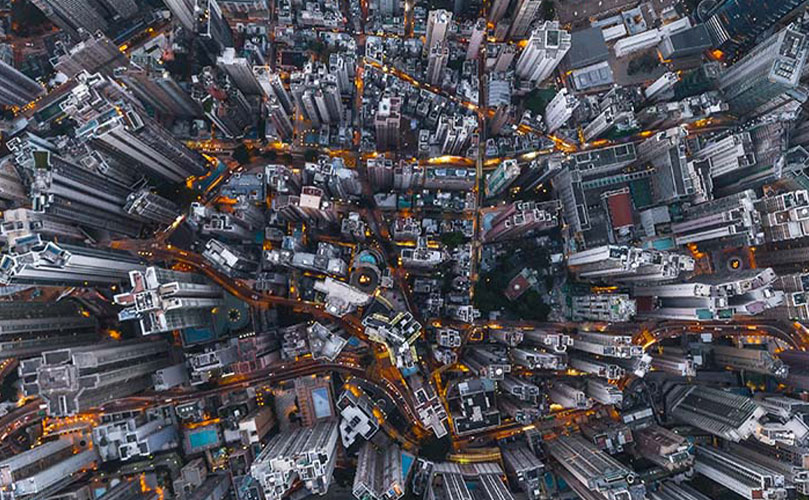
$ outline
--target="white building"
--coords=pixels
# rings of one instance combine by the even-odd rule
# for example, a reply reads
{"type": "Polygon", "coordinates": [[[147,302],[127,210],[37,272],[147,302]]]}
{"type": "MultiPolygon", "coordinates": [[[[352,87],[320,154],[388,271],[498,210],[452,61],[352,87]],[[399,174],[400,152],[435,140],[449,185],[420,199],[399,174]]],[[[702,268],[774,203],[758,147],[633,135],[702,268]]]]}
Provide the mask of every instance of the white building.
{"type": "Polygon", "coordinates": [[[534,30],[517,62],[516,69],[516,75],[537,85],[549,77],[567,53],[571,46],[571,38],[569,32],[560,29],[558,21],[546,21],[541,27],[534,30]]]}

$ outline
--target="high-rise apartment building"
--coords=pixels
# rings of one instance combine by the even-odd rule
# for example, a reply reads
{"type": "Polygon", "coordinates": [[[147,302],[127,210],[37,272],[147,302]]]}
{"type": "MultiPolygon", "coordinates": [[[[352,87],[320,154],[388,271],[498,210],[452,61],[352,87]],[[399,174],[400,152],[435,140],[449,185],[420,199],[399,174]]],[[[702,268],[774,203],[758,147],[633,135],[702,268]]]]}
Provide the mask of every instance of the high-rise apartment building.
{"type": "Polygon", "coordinates": [[[144,271],[130,271],[130,282],[133,289],[129,292],[115,295],[114,302],[124,308],[119,314],[120,321],[136,319],[140,322],[141,332],[145,335],[193,327],[203,327],[211,324],[211,310],[224,304],[223,292],[218,286],[211,283],[202,275],[163,269],[151,266],[144,271]]]}
{"type": "Polygon", "coordinates": [[[180,209],[175,203],[159,195],[147,188],[143,188],[128,195],[124,210],[130,215],[150,221],[158,222],[163,225],[168,225],[175,221],[179,217],[180,209]]]}
{"type": "Polygon", "coordinates": [[[120,460],[125,461],[148,456],[177,447],[179,443],[173,407],[167,406],[141,410],[113,412],[101,414],[99,423],[92,430],[92,437],[94,446],[103,462],[120,460]]]}
{"type": "Polygon", "coordinates": [[[426,79],[431,85],[440,87],[443,81],[445,71],[449,57],[449,50],[447,46],[443,44],[436,44],[429,49],[426,73],[426,79]]]}
{"type": "Polygon", "coordinates": [[[695,260],[691,256],[670,253],[663,251],[626,246],[607,245],[571,254],[568,258],[568,267],[579,279],[629,282],[652,282],[656,283],[677,279],[681,274],[692,272],[695,266],[695,260]]]}
{"type": "Polygon", "coordinates": [[[225,70],[233,84],[246,95],[258,95],[262,94],[262,88],[253,70],[253,66],[247,58],[238,56],[234,47],[227,47],[217,59],[217,66],[225,70]]]}
{"type": "MultiPolygon", "coordinates": [[[[202,110],[197,103],[191,97],[188,91],[184,88],[166,71],[160,59],[154,56],[162,54],[159,43],[154,43],[140,51],[133,51],[130,55],[130,65],[116,68],[114,72],[115,78],[121,82],[145,105],[150,106],[157,114],[188,118],[202,116],[202,110]]],[[[162,38],[162,43],[168,43],[167,39],[162,38]]]]}
{"type": "Polygon", "coordinates": [[[671,227],[675,243],[680,246],[696,245],[701,250],[706,250],[756,245],[763,242],[763,234],[760,214],[755,208],[757,197],[754,191],[746,190],[729,196],[690,206],[685,209],[682,221],[672,223],[671,227]]]}
{"type": "Polygon", "coordinates": [[[487,197],[497,196],[507,189],[519,176],[522,170],[517,161],[518,160],[510,159],[501,162],[496,169],[486,176],[485,183],[485,193],[487,197]]]}
{"type": "Polygon", "coordinates": [[[404,478],[402,474],[402,451],[396,444],[388,443],[382,446],[378,446],[368,441],[362,445],[359,452],[352,490],[354,497],[359,500],[396,500],[404,496],[405,490],[404,478]]]}
{"type": "Polygon", "coordinates": [[[542,480],[545,470],[545,466],[527,446],[517,446],[511,447],[503,448],[501,452],[506,471],[510,477],[514,477],[521,490],[528,496],[529,500],[539,500],[542,496],[544,486],[542,480]]]}
{"type": "Polygon", "coordinates": [[[567,88],[562,88],[547,105],[544,112],[544,120],[548,133],[552,133],[566,124],[580,104],[579,99],[568,92],[567,88]]]}
{"type": "Polygon", "coordinates": [[[519,0],[514,11],[508,33],[508,39],[513,40],[523,39],[527,36],[532,25],[537,17],[542,1],[543,0],[519,0]]]}
{"type": "MultiPolygon", "coordinates": [[[[94,3],[84,0],[34,0],[32,3],[55,24],[71,35],[78,38],[79,29],[91,34],[100,31],[106,31],[109,27],[109,20],[105,18],[106,14],[102,9],[102,3],[94,3]]],[[[120,5],[123,11],[129,11],[135,2],[131,0],[114,0],[114,4],[120,5]]],[[[135,4],[135,13],[138,8],[135,4]]]]}
{"type": "Polygon", "coordinates": [[[74,446],[70,439],[58,439],[43,443],[0,462],[0,489],[4,498],[19,499],[32,499],[46,498],[78,479],[78,474],[97,466],[98,454],[92,447],[83,449],[74,446]]]}
{"type": "Polygon", "coordinates": [[[480,49],[483,42],[486,37],[487,27],[486,18],[478,18],[472,29],[472,32],[470,36],[466,54],[466,59],[469,60],[477,59],[480,53],[480,49]]]}
{"type": "Polygon", "coordinates": [[[54,66],[54,70],[58,71],[71,78],[83,71],[93,74],[99,72],[110,76],[118,66],[126,66],[128,62],[126,56],[112,40],[99,31],[92,34],[82,31],[80,35],[84,37],[75,45],[64,51],[58,57],[54,66]]]}
{"type": "Polygon", "coordinates": [[[548,456],[559,464],[561,476],[566,479],[568,483],[575,492],[584,489],[583,495],[595,491],[607,498],[632,498],[630,491],[635,480],[634,472],[578,435],[560,436],[553,440],[544,442],[548,456]]]}
{"type": "Polygon", "coordinates": [[[338,423],[334,421],[320,423],[311,428],[305,427],[283,432],[274,436],[253,462],[250,473],[262,486],[265,497],[269,500],[279,500],[285,496],[295,480],[299,479],[307,490],[316,495],[325,495],[331,482],[337,457],[338,423]]]}
{"type": "Polygon", "coordinates": [[[747,499],[751,500],[761,498],[776,500],[786,500],[787,494],[784,475],[742,456],[699,444],[695,449],[695,459],[694,470],[698,473],[725,487],[747,499]]]}
{"type": "Polygon", "coordinates": [[[128,253],[107,249],[99,249],[51,242],[47,242],[23,253],[13,252],[4,254],[0,263],[0,284],[24,284],[50,286],[85,286],[118,284],[126,281],[131,270],[145,269],[140,261],[128,253]]]}
{"type": "Polygon", "coordinates": [[[44,94],[44,88],[36,82],[5,62],[0,59],[0,105],[21,107],[44,94]]]}
{"type": "Polygon", "coordinates": [[[55,417],[74,415],[82,411],[97,407],[109,401],[128,396],[153,386],[152,373],[168,365],[167,351],[168,347],[164,341],[138,341],[131,341],[88,345],[44,352],[41,356],[21,361],[19,371],[24,394],[28,396],[39,396],[46,402],[48,414],[55,417]]]}
{"type": "Polygon", "coordinates": [[[687,282],[645,286],[637,285],[632,292],[641,305],[638,310],[639,316],[675,319],[706,321],[714,319],[729,319],[739,316],[755,316],[784,303],[784,293],[772,287],[777,277],[772,268],[743,269],[734,273],[725,272],[693,278],[687,282]],[[641,296],[649,299],[642,300],[641,296]]]}
{"type": "Polygon", "coordinates": [[[437,45],[442,46],[445,42],[452,23],[452,13],[442,9],[432,10],[428,13],[426,35],[426,41],[423,48],[424,55],[429,54],[432,48],[437,45]]]}
{"type": "Polygon", "coordinates": [[[16,137],[9,146],[15,153],[15,161],[20,168],[28,172],[31,180],[31,192],[33,211],[45,213],[80,226],[133,237],[138,236],[142,228],[145,217],[129,213],[125,208],[132,190],[126,185],[111,178],[89,170],[72,158],[63,156],[55,146],[37,138],[16,137]]]}
{"type": "MultiPolygon", "coordinates": [[[[750,114],[798,86],[807,55],[806,35],[791,26],[782,30],[763,41],[727,70],[719,79],[719,89],[723,93],[732,113],[741,116],[750,114]]],[[[751,6],[749,15],[758,9],[751,6]]]]}
{"type": "Polygon", "coordinates": [[[90,316],[75,303],[69,300],[64,300],[57,302],[24,302],[20,301],[0,302],[0,358],[16,357],[22,358],[40,355],[43,351],[88,344],[98,340],[97,325],[96,319],[90,316]]]}
{"type": "Polygon", "coordinates": [[[218,132],[230,139],[238,139],[244,136],[248,129],[256,124],[257,119],[255,112],[258,103],[255,96],[251,99],[236,85],[227,72],[217,67],[205,67],[201,73],[196,77],[196,84],[193,89],[192,95],[200,104],[204,113],[213,124],[218,132]]]}
{"type": "Polygon", "coordinates": [[[766,350],[745,348],[725,345],[714,345],[711,350],[714,360],[717,365],[730,367],[735,370],[771,375],[778,378],[785,378],[788,374],[788,366],[771,353],[766,350]]]}
{"type": "Polygon", "coordinates": [[[705,23],[714,45],[720,49],[730,58],[752,46],[757,40],[759,36],[771,28],[786,15],[803,4],[803,0],[782,0],[762,3],[757,0],[722,0],[714,2],[707,2],[697,13],[700,20],[705,23]]]}
{"type": "MultiPolygon", "coordinates": [[[[543,25],[533,31],[516,64],[516,74],[521,78],[527,80],[536,85],[548,78],[565,56],[571,46],[571,38],[569,33],[560,28],[558,21],[546,21],[543,25]]],[[[539,5],[539,0],[523,0],[522,3],[528,4],[534,2],[539,5]]]]}
{"type": "Polygon", "coordinates": [[[380,100],[378,109],[374,119],[376,135],[377,149],[383,151],[397,148],[400,143],[401,111],[401,99],[398,97],[386,97],[380,100]]]}
{"type": "Polygon", "coordinates": [[[198,153],[189,149],[164,128],[131,103],[126,101],[119,87],[100,75],[88,75],[83,73],[78,76],[79,82],[63,105],[65,112],[79,124],[76,133],[77,137],[85,139],[102,152],[139,168],[144,172],[175,182],[183,182],[188,176],[204,174],[207,170],[207,161],[198,153]]]}
{"type": "Polygon", "coordinates": [[[266,66],[254,66],[253,71],[261,87],[263,94],[267,97],[275,97],[286,113],[291,114],[293,110],[294,103],[288,89],[284,85],[279,74],[273,72],[266,66]]]}
{"type": "Polygon", "coordinates": [[[759,419],[766,414],[766,410],[750,398],[722,390],[700,385],[678,385],[670,390],[666,395],[666,405],[667,413],[673,418],[730,441],[737,442],[747,438],[753,434],[759,425],[759,419]]]}
{"type": "Polygon", "coordinates": [[[628,294],[614,293],[604,293],[602,294],[590,294],[571,297],[571,316],[574,321],[595,321],[618,322],[627,322],[634,318],[636,311],[636,302],[628,294]]]}
{"type": "Polygon", "coordinates": [[[492,209],[493,216],[483,224],[483,239],[488,242],[493,241],[513,239],[524,235],[532,231],[540,232],[550,230],[558,226],[560,221],[559,215],[560,207],[558,201],[541,202],[527,201],[518,201],[510,204],[492,209]]]}

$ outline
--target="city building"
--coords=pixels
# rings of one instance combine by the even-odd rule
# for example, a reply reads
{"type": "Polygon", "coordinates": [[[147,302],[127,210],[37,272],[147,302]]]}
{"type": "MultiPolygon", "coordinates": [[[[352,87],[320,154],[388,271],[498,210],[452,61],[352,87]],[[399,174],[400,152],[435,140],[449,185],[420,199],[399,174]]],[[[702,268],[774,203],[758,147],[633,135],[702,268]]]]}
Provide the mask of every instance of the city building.
{"type": "Polygon", "coordinates": [[[428,15],[426,32],[425,37],[426,39],[423,50],[424,55],[429,54],[433,47],[443,45],[446,39],[452,23],[452,13],[442,9],[431,10],[428,15]]]}
{"type": "Polygon", "coordinates": [[[90,75],[83,73],[77,76],[79,84],[74,87],[62,107],[67,114],[79,123],[76,136],[92,143],[93,147],[123,162],[138,166],[142,171],[173,182],[184,182],[188,176],[205,174],[208,166],[207,160],[199,153],[189,149],[166,129],[124,98],[121,89],[111,81],[100,75],[90,75]]]}
{"type": "MultiPolygon", "coordinates": [[[[719,86],[732,112],[740,116],[756,113],[757,109],[768,106],[774,101],[797,87],[806,61],[807,51],[804,34],[791,26],[782,30],[763,41],[733,65],[720,77],[719,86]]],[[[709,20],[709,30],[713,25],[709,20]]]]}
{"type": "Polygon", "coordinates": [[[68,300],[64,300],[57,302],[26,302],[20,301],[0,302],[0,358],[23,358],[37,356],[48,350],[89,344],[99,339],[97,320],[89,315],[78,303],[68,300]]]}
{"type": "Polygon", "coordinates": [[[492,380],[484,378],[470,378],[451,386],[448,392],[447,399],[452,417],[450,421],[456,434],[461,435],[471,434],[495,427],[500,425],[501,417],[500,412],[496,405],[495,384],[492,380]]]}
{"type": "Polygon", "coordinates": [[[580,437],[575,435],[570,436],[564,435],[545,442],[545,448],[549,457],[560,465],[559,474],[565,479],[573,490],[583,495],[587,495],[592,490],[607,498],[636,498],[629,490],[636,488],[643,488],[643,484],[639,485],[633,484],[635,479],[633,471],[580,437]]]}
{"type": "Polygon", "coordinates": [[[354,497],[359,500],[395,500],[402,497],[405,493],[405,487],[402,464],[402,452],[397,444],[389,443],[381,447],[365,441],[359,452],[352,490],[354,497]]]}
{"type": "Polygon", "coordinates": [[[91,469],[98,464],[98,454],[94,448],[81,449],[73,445],[69,439],[56,439],[17,454],[0,462],[0,490],[6,496],[23,499],[46,498],[78,479],[77,474],[91,469]]]}
{"type": "Polygon", "coordinates": [[[387,97],[380,100],[374,123],[376,132],[377,149],[383,151],[397,148],[400,140],[401,112],[400,113],[401,101],[398,97],[387,97]]]}
{"type": "Polygon", "coordinates": [[[568,88],[562,88],[547,105],[543,115],[546,128],[549,133],[553,133],[558,129],[566,125],[580,104],[579,98],[569,93],[568,88]]]}
{"type": "Polygon", "coordinates": [[[159,407],[142,410],[104,413],[100,418],[100,422],[92,430],[93,443],[102,462],[119,460],[126,461],[148,456],[177,447],[179,443],[178,434],[171,407],[159,407]]]}
{"type": "MultiPolygon", "coordinates": [[[[543,25],[532,32],[527,44],[517,61],[515,71],[520,78],[527,80],[536,85],[548,78],[560,63],[571,46],[571,37],[567,31],[560,29],[559,23],[555,21],[546,21],[543,25]]],[[[536,0],[521,0],[520,4],[526,8],[534,3],[538,9],[540,2],[536,0]]],[[[524,19],[519,20],[520,24],[527,21],[530,25],[530,20],[524,19]]],[[[524,35],[516,35],[520,37],[524,35]]]]}
{"type": "Polygon", "coordinates": [[[741,456],[705,446],[697,445],[695,449],[695,459],[694,470],[698,473],[724,486],[745,498],[751,499],[758,498],[787,499],[787,492],[785,486],[785,479],[783,475],[741,456]]]}
{"type": "Polygon", "coordinates": [[[701,385],[679,385],[671,389],[666,396],[667,413],[677,420],[694,426],[700,429],[730,441],[738,442],[751,436],[759,424],[759,420],[766,414],[766,410],[747,397],[701,385]]]}
{"type": "Polygon", "coordinates": [[[514,477],[521,490],[526,493],[530,500],[537,500],[542,497],[543,489],[542,478],[545,472],[545,465],[538,459],[536,455],[525,446],[501,448],[501,451],[506,470],[510,477],[514,477]]]}
{"type": "Polygon", "coordinates": [[[654,282],[669,281],[679,278],[681,274],[693,272],[695,265],[695,259],[689,255],[683,255],[649,249],[625,246],[606,245],[574,253],[567,257],[568,268],[580,279],[585,279],[594,281],[605,280],[624,282],[654,282]]]}
{"type": "Polygon", "coordinates": [[[99,284],[107,285],[127,282],[130,271],[146,269],[138,259],[126,252],[104,249],[97,249],[79,246],[48,242],[44,245],[40,243],[30,250],[23,253],[5,253],[0,261],[0,283],[5,285],[12,284],[63,286],[86,286],[99,284]]]}
{"type": "Polygon", "coordinates": [[[210,283],[203,275],[167,270],[152,266],[143,271],[130,271],[130,282],[133,289],[129,292],[115,295],[114,302],[125,308],[118,313],[120,321],[137,319],[143,335],[179,330],[186,328],[203,327],[211,324],[211,310],[224,305],[223,292],[218,286],[210,283]]]}
{"type": "Polygon", "coordinates": [[[74,415],[82,411],[98,407],[104,403],[153,387],[152,372],[169,365],[167,354],[167,345],[163,340],[147,341],[138,340],[88,345],[44,352],[41,356],[20,361],[19,371],[23,392],[27,396],[38,396],[46,402],[48,414],[55,417],[74,415]]]}
{"type": "Polygon", "coordinates": [[[311,494],[321,495],[326,493],[331,482],[337,456],[338,422],[321,422],[311,428],[307,427],[281,432],[273,437],[256,458],[250,468],[250,473],[260,484],[267,500],[279,500],[285,496],[296,480],[300,480],[311,494]]]}

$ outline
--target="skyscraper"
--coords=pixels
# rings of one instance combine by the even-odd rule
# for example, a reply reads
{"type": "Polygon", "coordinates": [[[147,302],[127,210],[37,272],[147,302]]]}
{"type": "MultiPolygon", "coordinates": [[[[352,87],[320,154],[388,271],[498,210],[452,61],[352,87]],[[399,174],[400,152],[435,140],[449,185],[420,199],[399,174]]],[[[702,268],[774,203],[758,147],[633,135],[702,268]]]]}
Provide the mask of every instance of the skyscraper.
{"type": "Polygon", "coordinates": [[[262,89],[256,76],[253,71],[253,66],[247,58],[238,56],[235,49],[231,47],[227,47],[217,59],[217,66],[225,70],[233,83],[246,95],[258,95],[262,93],[262,89]]]}
{"type": "Polygon", "coordinates": [[[293,112],[293,102],[289,92],[285,87],[278,73],[271,72],[270,68],[266,66],[254,66],[253,70],[262,89],[263,94],[267,97],[275,97],[288,115],[293,112]]]}
{"type": "Polygon", "coordinates": [[[144,271],[130,271],[131,292],[114,295],[115,303],[125,308],[119,313],[119,320],[139,319],[142,334],[146,335],[191,327],[201,327],[211,324],[211,309],[224,304],[223,291],[217,286],[212,284],[201,275],[163,269],[151,266],[144,271]]]}
{"type": "Polygon", "coordinates": [[[43,443],[0,462],[0,489],[5,497],[8,491],[11,499],[26,498],[44,498],[68,485],[79,477],[78,473],[91,468],[96,465],[98,458],[96,450],[92,448],[81,449],[73,445],[70,439],[58,439],[43,443]]]}
{"type": "Polygon", "coordinates": [[[782,304],[784,300],[784,292],[774,289],[773,285],[776,279],[776,275],[772,268],[758,268],[700,276],[686,282],[643,286],[639,285],[634,288],[633,295],[639,300],[638,316],[660,318],[705,321],[716,319],[729,319],[741,316],[755,316],[782,304]]]}
{"type": "MultiPolygon", "coordinates": [[[[521,78],[527,80],[536,85],[540,83],[549,77],[571,47],[571,38],[568,32],[561,29],[557,21],[546,21],[543,25],[533,31],[516,64],[516,74],[521,78]]],[[[538,0],[524,0],[524,3],[535,2],[539,4],[538,0]]]]}
{"type": "Polygon", "coordinates": [[[783,474],[755,462],[745,457],[703,445],[695,446],[695,461],[694,470],[745,498],[762,498],[782,500],[787,499],[787,491],[783,474]]]}
{"type": "Polygon", "coordinates": [[[377,150],[384,151],[397,148],[400,140],[401,112],[400,114],[401,99],[397,97],[386,97],[379,101],[378,109],[374,119],[377,143],[377,150]]]}
{"type": "Polygon", "coordinates": [[[443,81],[445,71],[449,56],[449,50],[444,44],[436,44],[429,49],[427,69],[426,72],[426,80],[432,85],[440,87],[443,81]]]}
{"type": "Polygon", "coordinates": [[[289,115],[278,99],[274,95],[268,98],[266,105],[268,122],[271,123],[277,135],[277,138],[283,141],[288,140],[294,133],[294,127],[289,115]]]}
{"type": "Polygon", "coordinates": [[[77,304],[69,300],[63,300],[58,302],[0,302],[0,358],[15,357],[23,358],[40,355],[43,351],[92,343],[98,338],[96,319],[83,313],[77,304]]]}
{"type": "MultiPolygon", "coordinates": [[[[731,112],[739,116],[747,115],[776,98],[798,86],[807,55],[806,35],[794,27],[790,26],[773,35],[758,45],[722,75],[719,82],[719,88],[725,97],[731,112]]],[[[751,7],[751,13],[759,9],[751,7]]]]}
{"type": "Polygon", "coordinates": [[[192,96],[199,102],[205,114],[219,132],[230,139],[242,138],[248,129],[256,124],[257,116],[256,112],[257,97],[253,96],[248,98],[233,81],[227,73],[217,67],[205,67],[197,77],[192,96]]]}
{"type": "MultiPolygon", "coordinates": [[[[508,34],[510,40],[522,39],[526,37],[531,26],[537,16],[542,0],[518,0],[517,8],[515,8],[508,34]]],[[[558,23],[556,27],[558,28],[558,23]]]]}
{"type": "Polygon", "coordinates": [[[20,71],[1,60],[0,61],[0,105],[11,106],[23,106],[45,93],[43,87],[33,80],[26,76],[20,71]]]}
{"type": "Polygon", "coordinates": [[[303,428],[282,432],[273,437],[267,445],[256,458],[251,467],[250,474],[259,482],[268,500],[281,500],[292,486],[296,479],[300,479],[307,490],[314,494],[325,494],[331,482],[337,456],[337,446],[339,425],[337,421],[321,422],[312,428],[303,428]]]}
{"type": "Polygon", "coordinates": [[[393,443],[387,443],[381,447],[367,441],[360,447],[355,473],[352,491],[355,498],[366,500],[396,500],[404,495],[405,491],[404,479],[402,475],[402,453],[399,447],[393,443]]]}
{"type": "Polygon", "coordinates": [[[431,10],[428,15],[426,34],[426,41],[423,48],[423,54],[429,54],[432,48],[437,45],[443,45],[447,37],[452,20],[452,13],[442,9],[431,10]]]}
{"type": "Polygon", "coordinates": [[[678,385],[670,390],[666,395],[666,405],[667,413],[676,420],[692,425],[702,430],[731,441],[737,442],[751,436],[759,424],[759,419],[766,414],[766,410],[747,397],[713,388],[700,385],[678,385]]]}
{"type": "Polygon", "coordinates": [[[521,169],[517,161],[518,160],[510,159],[501,162],[495,170],[485,177],[485,193],[487,197],[497,196],[507,189],[516,178],[520,175],[521,169]]]}
{"type": "Polygon", "coordinates": [[[729,248],[760,244],[764,241],[760,214],[755,210],[756,194],[751,190],[745,190],[729,196],[689,206],[685,210],[683,220],[671,224],[671,230],[676,244],[683,247],[694,244],[702,251],[723,248],[729,248]]]}
{"type": "Polygon", "coordinates": [[[598,279],[630,282],[634,281],[653,282],[657,283],[675,279],[681,274],[693,271],[696,263],[691,256],[627,246],[606,245],[570,254],[568,258],[568,267],[581,279],[600,280],[598,279]]]}
{"type": "Polygon", "coordinates": [[[547,130],[550,134],[566,124],[578,107],[580,102],[578,98],[569,94],[567,88],[562,88],[547,105],[544,112],[544,119],[547,130]]]}
{"type": "Polygon", "coordinates": [[[97,32],[92,35],[81,30],[81,35],[85,38],[59,56],[53,68],[71,78],[83,71],[91,73],[99,72],[110,75],[117,66],[126,66],[128,62],[126,56],[113,41],[101,32],[97,32]]]}
{"type": "Polygon", "coordinates": [[[72,35],[77,37],[80,28],[89,33],[108,30],[109,25],[108,20],[104,18],[104,14],[100,9],[100,3],[94,5],[86,0],[33,0],[32,2],[55,24],[72,35]]]}
{"type": "Polygon", "coordinates": [[[98,249],[61,243],[47,242],[22,253],[12,252],[4,254],[0,263],[0,284],[25,284],[49,286],[85,286],[119,284],[126,281],[130,271],[144,268],[139,260],[126,252],[104,249],[98,249]]]}
{"type": "Polygon", "coordinates": [[[137,236],[143,227],[143,219],[124,210],[131,191],[129,187],[108,177],[90,171],[71,158],[64,158],[55,146],[35,137],[17,137],[11,141],[9,146],[15,153],[15,161],[20,168],[28,172],[31,183],[32,206],[35,212],[43,212],[84,227],[108,231],[112,233],[130,236],[137,236]]]}
{"type": "Polygon", "coordinates": [[[144,104],[150,106],[156,113],[186,118],[201,116],[202,110],[189,94],[165,69],[152,55],[156,53],[154,49],[145,54],[141,55],[136,52],[131,53],[131,65],[117,68],[114,73],[116,79],[120,81],[144,104]]]}
{"type": "Polygon", "coordinates": [[[179,207],[173,202],[153,192],[147,188],[143,188],[128,195],[124,210],[129,214],[147,220],[156,222],[166,225],[170,224],[178,218],[180,210],[179,207]]]}
{"type": "Polygon", "coordinates": [[[632,487],[635,479],[633,471],[625,466],[578,435],[571,436],[560,436],[553,440],[544,442],[548,456],[560,465],[560,475],[565,478],[574,491],[581,491],[583,496],[595,491],[607,498],[633,498],[629,491],[632,487]]]}
{"type": "Polygon", "coordinates": [[[80,124],[75,135],[92,143],[94,147],[111,156],[138,166],[145,172],[176,182],[181,182],[191,175],[201,175],[207,171],[207,161],[198,153],[189,149],[164,128],[127,100],[119,87],[100,75],[83,74],[78,75],[79,82],[63,105],[65,112],[80,124]]]}
{"type": "Polygon", "coordinates": [[[82,411],[97,407],[109,401],[128,396],[153,386],[152,373],[170,364],[167,355],[168,345],[163,340],[151,341],[138,340],[88,345],[44,352],[40,357],[20,361],[19,371],[24,394],[28,396],[39,396],[46,402],[48,414],[55,417],[74,415],[82,411]]]}
{"type": "Polygon", "coordinates": [[[702,8],[697,11],[698,16],[705,24],[714,44],[730,57],[747,49],[764,33],[790,12],[802,5],[803,0],[783,0],[762,2],[758,0],[720,0],[715,2],[706,2],[707,9],[702,8]]]}
{"type": "Polygon", "coordinates": [[[466,59],[469,60],[477,59],[479,55],[481,46],[486,36],[487,27],[486,18],[478,18],[473,27],[471,36],[470,37],[466,55],[466,59]]]}
{"type": "Polygon", "coordinates": [[[101,460],[105,462],[118,460],[125,461],[142,457],[146,457],[159,452],[175,448],[179,445],[173,407],[165,406],[138,411],[126,411],[105,413],[100,417],[100,421],[92,430],[93,443],[99,454],[101,460]]]}

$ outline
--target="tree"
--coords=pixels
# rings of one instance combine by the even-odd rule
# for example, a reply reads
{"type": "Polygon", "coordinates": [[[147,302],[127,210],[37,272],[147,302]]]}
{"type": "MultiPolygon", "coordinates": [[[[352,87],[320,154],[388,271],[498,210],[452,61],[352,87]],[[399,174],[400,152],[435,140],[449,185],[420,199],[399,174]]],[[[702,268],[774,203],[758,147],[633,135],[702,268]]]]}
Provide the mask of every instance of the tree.
{"type": "Polygon", "coordinates": [[[542,19],[548,21],[553,20],[556,16],[555,7],[553,1],[549,0],[542,1],[541,10],[541,15],[542,19]]]}
{"type": "Polygon", "coordinates": [[[235,148],[232,155],[233,159],[242,164],[246,164],[250,163],[251,159],[251,154],[246,145],[241,144],[235,148]]]}
{"type": "Polygon", "coordinates": [[[633,75],[639,73],[649,73],[655,70],[660,64],[660,60],[650,52],[646,52],[646,53],[630,61],[627,67],[627,75],[633,75]]]}
{"type": "Polygon", "coordinates": [[[304,160],[308,162],[314,162],[317,160],[318,154],[316,150],[312,149],[307,149],[304,153],[304,160]]]}
{"type": "Polygon", "coordinates": [[[466,238],[461,231],[455,231],[451,232],[440,234],[439,240],[446,246],[452,249],[464,243],[466,240],[466,238]]]}

